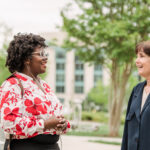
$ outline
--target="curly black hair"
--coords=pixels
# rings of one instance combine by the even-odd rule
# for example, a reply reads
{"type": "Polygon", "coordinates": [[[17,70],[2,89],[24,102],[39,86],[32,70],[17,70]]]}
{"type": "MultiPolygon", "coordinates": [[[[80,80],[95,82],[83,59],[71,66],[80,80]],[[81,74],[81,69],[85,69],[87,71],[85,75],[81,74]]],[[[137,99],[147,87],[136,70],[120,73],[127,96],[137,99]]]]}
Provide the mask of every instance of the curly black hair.
{"type": "Polygon", "coordinates": [[[13,40],[11,41],[7,50],[8,54],[6,61],[5,67],[6,66],[8,66],[9,71],[12,73],[16,71],[21,72],[24,68],[24,63],[27,59],[31,58],[32,54],[32,53],[38,46],[41,47],[47,47],[45,43],[45,39],[42,37],[41,36],[30,33],[31,34],[25,34],[17,33],[19,34],[15,35],[13,40]]]}

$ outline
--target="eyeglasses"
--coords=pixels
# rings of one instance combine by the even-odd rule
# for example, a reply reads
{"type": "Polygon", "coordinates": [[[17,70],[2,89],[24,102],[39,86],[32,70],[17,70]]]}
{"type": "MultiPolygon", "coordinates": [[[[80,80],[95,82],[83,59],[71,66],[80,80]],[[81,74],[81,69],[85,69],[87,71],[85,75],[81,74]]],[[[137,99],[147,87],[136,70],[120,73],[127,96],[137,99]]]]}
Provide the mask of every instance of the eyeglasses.
{"type": "Polygon", "coordinates": [[[39,51],[41,52],[33,52],[32,55],[35,55],[36,54],[40,56],[40,57],[44,57],[48,58],[49,54],[50,53],[43,51],[39,51]]]}

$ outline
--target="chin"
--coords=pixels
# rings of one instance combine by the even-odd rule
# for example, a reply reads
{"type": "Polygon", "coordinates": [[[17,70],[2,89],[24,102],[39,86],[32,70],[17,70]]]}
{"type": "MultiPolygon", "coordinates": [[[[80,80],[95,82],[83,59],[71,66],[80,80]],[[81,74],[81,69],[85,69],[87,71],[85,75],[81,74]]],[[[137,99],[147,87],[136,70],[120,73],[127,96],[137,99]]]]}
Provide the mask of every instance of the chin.
{"type": "Polygon", "coordinates": [[[146,75],[142,74],[144,73],[139,73],[139,77],[140,76],[144,78],[146,78],[146,75]]]}
{"type": "Polygon", "coordinates": [[[41,74],[46,72],[45,68],[44,70],[41,70],[41,74]]]}

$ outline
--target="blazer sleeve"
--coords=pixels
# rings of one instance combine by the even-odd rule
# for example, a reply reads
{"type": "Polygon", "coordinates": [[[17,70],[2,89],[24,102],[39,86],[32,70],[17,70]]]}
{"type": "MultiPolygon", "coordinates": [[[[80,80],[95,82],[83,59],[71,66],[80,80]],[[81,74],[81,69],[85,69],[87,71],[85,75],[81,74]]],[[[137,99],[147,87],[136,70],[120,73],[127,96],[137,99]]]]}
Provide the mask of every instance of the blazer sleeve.
{"type": "MultiPolygon", "coordinates": [[[[128,136],[128,126],[127,121],[126,119],[124,127],[124,131],[122,141],[121,150],[127,150],[128,136]]],[[[134,87],[130,96],[127,109],[126,116],[126,118],[128,113],[130,109],[130,108],[134,93],[135,89],[134,87]]]]}

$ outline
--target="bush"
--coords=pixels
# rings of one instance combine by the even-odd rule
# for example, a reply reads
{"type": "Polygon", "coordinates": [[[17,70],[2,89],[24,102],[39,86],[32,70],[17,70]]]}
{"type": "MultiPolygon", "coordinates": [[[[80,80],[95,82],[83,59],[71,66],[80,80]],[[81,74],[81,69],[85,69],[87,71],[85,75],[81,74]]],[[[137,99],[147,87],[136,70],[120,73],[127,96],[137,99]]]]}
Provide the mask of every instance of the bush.
{"type": "Polygon", "coordinates": [[[6,78],[10,76],[10,74],[8,70],[9,69],[5,67],[5,63],[6,59],[4,55],[3,57],[1,53],[0,54],[0,86],[5,79],[6,81],[6,78]]]}
{"type": "Polygon", "coordinates": [[[107,110],[108,100],[109,90],[109,86],[102,85],[104,84],[100,81],[99,81],[96,86],[97,87],[92,88],[90,92],[88,94],[86,98],[83,102],[83,110],[89,111],[96,110],[106,111],[107,110]]]}
{"type": "Polygon", "coordinates": [[[83,111],[82,114],[82,120],[92,121],[104,123],[108,123],[108,115],[106,113],[102,112],[89,112],[83,111]]]}

